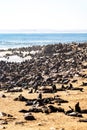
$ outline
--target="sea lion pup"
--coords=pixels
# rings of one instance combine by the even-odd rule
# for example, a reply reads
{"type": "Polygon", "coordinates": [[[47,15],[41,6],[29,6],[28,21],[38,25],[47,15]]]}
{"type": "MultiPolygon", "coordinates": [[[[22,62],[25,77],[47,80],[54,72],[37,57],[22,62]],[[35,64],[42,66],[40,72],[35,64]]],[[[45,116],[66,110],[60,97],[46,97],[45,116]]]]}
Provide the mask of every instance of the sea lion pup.
{"type": "Polygon", "coordinates": [[[24,96],[23,97],[21,93],[17,98],[14,99],[14,101],[27,101],[28,99],[27,100],[24,96]]]}
{"type": "Polygon", "coordinates": [[[79,105],[79,102],[77,102],[75,106],[75,111],[81,113],[81,109],[79,105]]]}
{"type": "Polygon", "coordinates": [[[33,105],[34,107],[39,106],[43,106],[43,104],[42,93],[40,92],[37,98],[33,103],[33,105]]]}
{"type": "Polygon", "coordinates": [[[82,85],[80,86],[87,86],[87,82],[82,82],[82,85]]]}
{"type": "Polygon", "coordinates": [[[36,120],[34,116],[33,117],[32,113],[29,112],[24,114],[24,119],[27,120],[36,120]]]}
{"type": "Polygon", "coordinates": [[[69,105],[70,110],[68,110],[64,113],[67,115],[70,113],[74,112],[74,109],[70,106],[69,105]]]}
{"type": "Polygon", "coordinates": [[[53,92],[56,92],[57,91],[56,86],[54,83],[52,86],[53,92]]]}
{"type": "Polygon", "coordinates": [[[40,92],[37,98],[38,99],[42,99],[42,93],[40,92]]]}
{"type": "Polygon", "coordinates": [[[62,84],[61,89],[65,91],[66,87],[65,88],[64,84],[62,84]]]}
{"type": "Polygon", "coordinates": [[[69,88],[72,89],[73,88],[73,84],[72,86],[71,82],[69,88]]]}
{"type": "Polygon", "coordinates": [[[70,85],[65,88],[68,90],[72,90],[73,88],[73,86],[70,82],[70,85]]]}

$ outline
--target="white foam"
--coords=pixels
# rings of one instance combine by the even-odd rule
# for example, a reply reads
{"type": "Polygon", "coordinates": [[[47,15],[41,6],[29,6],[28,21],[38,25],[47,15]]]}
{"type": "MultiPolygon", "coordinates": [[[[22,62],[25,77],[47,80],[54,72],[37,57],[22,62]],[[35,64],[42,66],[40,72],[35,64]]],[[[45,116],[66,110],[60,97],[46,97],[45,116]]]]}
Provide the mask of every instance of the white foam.
{"type": "Polygon", "coordinates": [[[13,55],[6,58],[4,57],[0,57],[0,61],[13,62],[20,63],[26,60],[29,60],[33,58],[30,56],[28,56],[24,58],[20,57],[16,55],[13,55]]]}

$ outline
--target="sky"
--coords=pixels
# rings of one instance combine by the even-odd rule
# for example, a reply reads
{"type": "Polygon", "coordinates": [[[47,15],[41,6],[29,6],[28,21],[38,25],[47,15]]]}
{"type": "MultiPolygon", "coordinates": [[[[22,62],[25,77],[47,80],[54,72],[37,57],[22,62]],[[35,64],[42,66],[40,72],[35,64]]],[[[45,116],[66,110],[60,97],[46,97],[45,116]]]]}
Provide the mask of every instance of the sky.
{"type": "Polygon", "coordinates": [[[67,31],[71,32],[75,31],[82,32],[87,32],[87,0],[0,0],[0,32],[9,31],[48,31],[57,31],[62,32],[67,31]]]}

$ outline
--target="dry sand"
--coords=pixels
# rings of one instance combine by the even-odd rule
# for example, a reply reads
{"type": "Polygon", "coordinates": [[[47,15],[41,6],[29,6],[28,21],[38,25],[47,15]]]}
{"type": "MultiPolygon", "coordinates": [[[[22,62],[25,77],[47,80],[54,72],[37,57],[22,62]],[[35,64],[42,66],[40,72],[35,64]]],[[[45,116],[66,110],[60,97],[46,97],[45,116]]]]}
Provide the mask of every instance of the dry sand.
{"type": "MultiPolygon", "coordinates": [[[[36,98],[38,94],[36,93],[32,94],[28,94],[28,92],[29,91],[25,90],[24,91],[20,93],[21,92],[15,93],[6,93],[3,91],[0,92],[6,95],[6,98],[0,98],[0,112],[4,112],[8,114],[12,114],[13,116],[13,118],[4,117],[0,117],[0,121],[1,123],[3,119],[7,120],[8,124],[4,125],[0,125],[0,129],[13,130],[87,130],[87,123],[82,122],[78,122],[78,120],[81,118],[79,117],[74,117],[68,116],[62,113],[52,113],[48,114],[42,113],[33,113],[36,119],[35,121],[25,121],[23,115],[25,114],[18,112],[22,109],[24,109],[28,110],[29,108],[29,106],[25,106],[25,102],[15,101],[13,99],[18,96],[22,93],[22,95],[29,99],[34,98],[36,98]],[[21,122],[23,123],[20,123],[21,122]]],[[[79,101],[81,109],[87,109],[87,102],[86,104],[87,96],[87,88],[85,85],[84,90],[84,92],[76,91],[69,91],[71,90],[66,91],[62,91],[52,94],[43,94],[43,97],[50,97],[55,95],[59,95],[62,98],[69,101],[69,103],[65,103],[61,104],[61,108],[62,107],[66,110],[68,110],[70,105],[73,109],[75,105],[78,101],[79,101]]],[[[77,83],[73,83],[74,87],[82,87],[79,85],[81,85],[84,80],[84,82],[86,81],[87,83],[87,79],[86,78],[74,77],[74,79],[78,79],[77,83]]],[[[87,118],[87,114],[83,114],[83,119],[87,118]]],[[[85,70],[81,70],[85,73],[87,73],[87,72],[86,68],[85,70]]],[[[58,88],[61,85],[57,85],[58,88]]]]}

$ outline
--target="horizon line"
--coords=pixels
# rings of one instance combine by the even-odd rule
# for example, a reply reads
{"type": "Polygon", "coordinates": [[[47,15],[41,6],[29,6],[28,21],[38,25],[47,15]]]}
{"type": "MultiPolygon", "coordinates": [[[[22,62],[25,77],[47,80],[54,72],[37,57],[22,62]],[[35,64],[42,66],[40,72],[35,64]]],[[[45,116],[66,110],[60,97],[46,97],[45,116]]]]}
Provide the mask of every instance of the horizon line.
{"type": "Polygon", "coordinates": [[[87,30],[81,30],[83,29],[79,30],[62,30],[48,29],[15,29],[17,30],[13,29],[2,29],[1,28],[0,33],[87,33],[87,30]]]}

